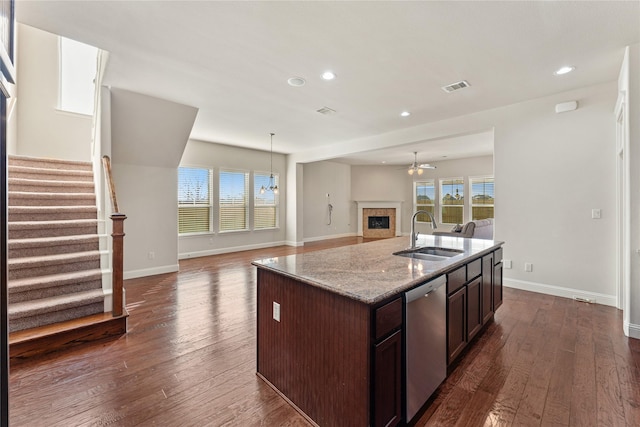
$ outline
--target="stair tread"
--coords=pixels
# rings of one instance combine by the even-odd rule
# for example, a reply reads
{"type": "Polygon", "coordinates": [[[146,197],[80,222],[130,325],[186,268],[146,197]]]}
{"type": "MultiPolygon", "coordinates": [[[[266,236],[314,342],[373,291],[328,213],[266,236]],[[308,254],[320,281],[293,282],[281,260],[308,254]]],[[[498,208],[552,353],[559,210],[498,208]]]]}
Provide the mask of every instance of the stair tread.
{"type": "Polygon", "coordinates": [[[48,261],[64,260],[83,259],[91,259],[100,256],[100,250],[95,250],[93,251],[88,251],[68,253],[49,255],[35,256],[31,257],[15,258],[8,260],[8,265],[16,264],[21,263],[28,263],[48,261]]]}
{"type": "Polygon", "coordinates": [[[65,210],[72,211],[93,212],[93,211],[97,212],[97,207],[94,205],[61,206],[60,206],[9,206],[8,208],[9,212],[13,212],[17,213],[24,212],[31,212],[46,211],[44,212],[65,210]]]}
{"type": "Polygon", "coordinates": [[[85,234],[83,235],[57,236],[53,237],[39,237],[33,238],[11,239],[7,240],[10,247],[15,247],[61,243],[68,243],[73,244],[81,242],[90,242],[99,240],[99,234],[85,234]]]}
{"type": "Polygon", "coordinates": [[[61,226],[90,225],[97,224],[99,220],[95,219],[74,219],[72,220],[54,220],[42,221],[38,220],[32,221],[15,221],[9,222],[9,229],[13,224],[13,228],[17,228],[28,227],[33,225],[46,226],[61,226]]]}
{"type": "Polygon", "coordinates": [[[100,269],[92,269],[90,270],[86,270],[68,273],[59,273],[55,274],[32,277],[17,279],[11,279],[7,281],[9,293],[11,293],[19,290],[25,288],[37,287],[37,285],[44,283],[60,283],[69,281],[85,281],[88,279],[97,279],[101,278],[103,273],[100,269]]]}
{"type": "Polygon", "coordinates": [[[31,314],[45,313],[53,311],[57,311],[82,305],[98,302],[105,296],[101,288],[87,291],[77,292],[71,294],[49,297],[36,300],[27,301],[10,304],[8,308],[9,319],[21,318],[31,314]]]}
{"type": "Polygon", "coordinates": [[[56,180],[49,180],[33,178],[17,178],[13,177],[8,179],[9,184],[16,183],[37,185],[41,185],[45,186],[49,185],[68,186],[74,186],[93,187],[94,185],[93,181],[78,181],[56,180]]]}
{"type": "Polygon", "coordinates": [[[92,163],[87,161],[71,160],[60,159],[50,158],[36,157],[21,155],[9,155],[8,158],[10,162],[14,160],[23,160],[27,161],[40,162],[46,164],[46,163],[59,164],[81,165],[86,166],[92,166],[92,163]]]}
{"type": "Polygon", "coordinates": [[[81,176],[93,176],[93,170],[66,169],[57,169],[31,166],[17,165],[9,165],[8,168],[9,172],[29,173],[40,174],[65,174],[81,176]]]}
{"type": "Polygon", "coordinates": [[[63,192],[36,192],[14,191],[9,190],[8,193],[9,200],[12,196],[14,197],[27,198],[54,198],[58,199],[63,198],[91,198],[95,197],[95,193],[84,193],[80,192],[76,193],[72,192],[67,193],[63,192]]]}

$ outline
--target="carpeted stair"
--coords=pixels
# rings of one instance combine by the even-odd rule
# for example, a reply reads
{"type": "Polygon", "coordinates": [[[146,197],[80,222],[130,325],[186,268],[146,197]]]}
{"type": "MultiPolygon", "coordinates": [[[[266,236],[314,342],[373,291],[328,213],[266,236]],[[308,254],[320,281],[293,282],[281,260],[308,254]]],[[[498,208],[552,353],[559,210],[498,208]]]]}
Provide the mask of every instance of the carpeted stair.
{"type": "Polygon", "coordinates": [[[9,156],[8,260],[9,331],[14,332],[104,312],[104,299],[100,258],[97,213],[95,198],[92,167],[91,163],[35,158],[19,156],[9,156]]]}

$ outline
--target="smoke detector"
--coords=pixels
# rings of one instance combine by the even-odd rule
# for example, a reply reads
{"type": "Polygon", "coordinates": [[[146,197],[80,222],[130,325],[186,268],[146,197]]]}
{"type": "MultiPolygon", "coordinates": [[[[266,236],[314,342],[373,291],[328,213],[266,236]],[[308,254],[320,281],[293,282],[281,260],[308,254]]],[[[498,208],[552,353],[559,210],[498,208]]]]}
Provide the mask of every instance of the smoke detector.
{"type": "Polygon", "coordinates": [[[442,88],[445,92],[450,93],[457,90],[465,88],[470,86],[470,85],[467,81],[463,80],[455,83],[444,86],[442,88]]]}

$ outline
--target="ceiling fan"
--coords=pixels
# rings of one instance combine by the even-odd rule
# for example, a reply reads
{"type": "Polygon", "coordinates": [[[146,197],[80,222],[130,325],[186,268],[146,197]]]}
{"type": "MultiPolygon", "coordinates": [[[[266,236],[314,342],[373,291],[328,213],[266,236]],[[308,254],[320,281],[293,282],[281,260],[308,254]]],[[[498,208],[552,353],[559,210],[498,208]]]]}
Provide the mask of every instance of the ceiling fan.
{"type": "Polygon", "coordinates": [[[414,152],[414,161],[409,167],[408,172],[411,176],[412,175],[417,172],[418,176],[422,174],[424,169],[434,169],[437,167],[426,163],[422,164],[418,164],[417,159],[417,152],[414,152]]]}

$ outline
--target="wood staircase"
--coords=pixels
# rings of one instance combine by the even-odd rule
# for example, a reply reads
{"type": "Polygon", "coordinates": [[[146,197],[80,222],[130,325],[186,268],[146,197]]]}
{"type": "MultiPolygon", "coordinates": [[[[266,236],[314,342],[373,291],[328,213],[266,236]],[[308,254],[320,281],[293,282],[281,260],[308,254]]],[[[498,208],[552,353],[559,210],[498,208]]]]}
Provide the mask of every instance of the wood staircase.
{"type": "Polygon", "coordinates": [[[10,355],[12,362],[25,357],[56,350],[62,346],[74,345],[88,340],[106,338],[103,329],[108,337],[126,332],[126,315],[114,318],[110,313],[104,313],[104,293],[102,287],[101,253],[99,249],[98,221],[92,167],[91,163],[15,156],[9,156],[8,229],[8,301],[10,344],[10,355]],[[109,319],[114,319],[115,324],[109,324],[109,319]]]}

